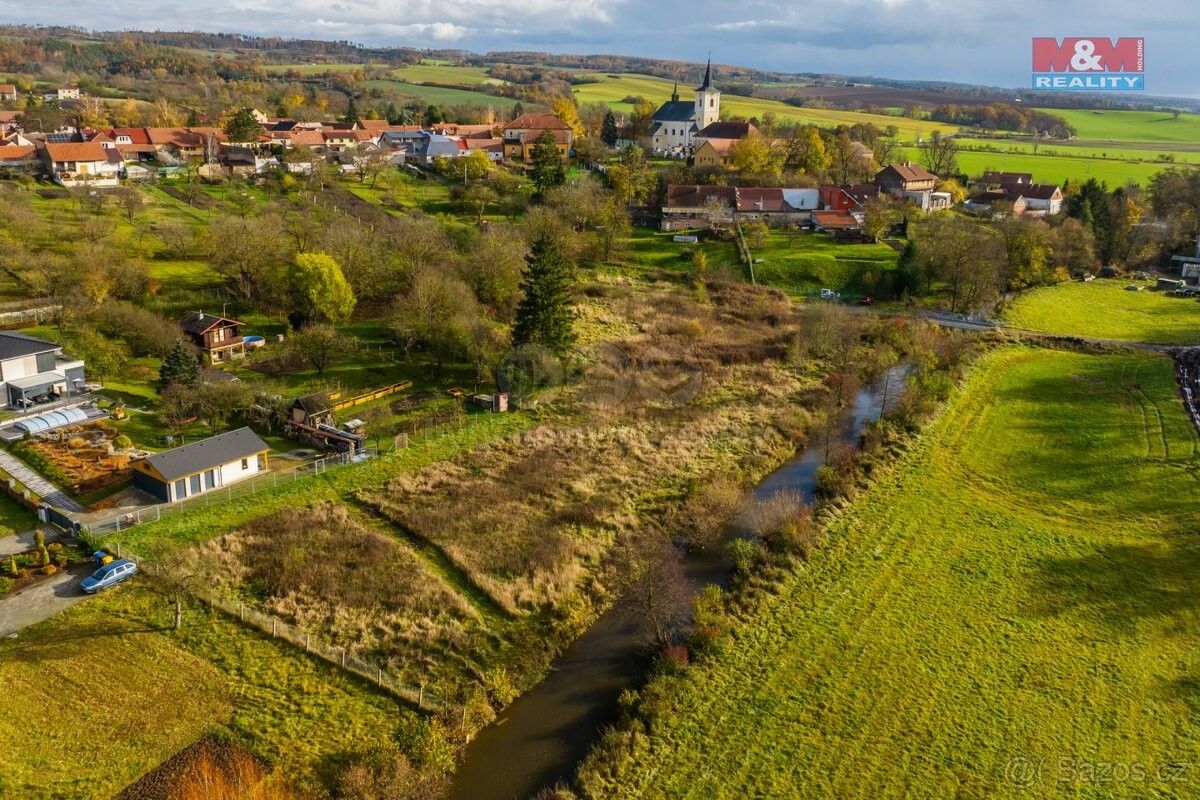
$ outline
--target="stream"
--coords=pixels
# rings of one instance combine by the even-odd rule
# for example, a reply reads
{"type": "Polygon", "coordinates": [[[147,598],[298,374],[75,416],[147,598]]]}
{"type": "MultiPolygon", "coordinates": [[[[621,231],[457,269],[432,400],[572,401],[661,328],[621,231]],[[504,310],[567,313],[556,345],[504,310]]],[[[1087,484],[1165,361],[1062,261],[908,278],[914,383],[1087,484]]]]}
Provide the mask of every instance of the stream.
{"type": "MultiPolygon", "coordinates": [[[[617,721],[619,693],[642,686],[652,661],[641,622],[628,607],[617,603],[560,655],[547,677],[508,706],[467,746],[464,758],[455,775],[450,796],[456,800],[512,800],[529,797],[546,786],[571,779],[577,767],[605,729],[617,721]]],[[[841,440],[856,443],[867,425],[881,417],[885,397],[890,408],[901,395],[911,367],[903,364],[892,368],[872,385],[858,393],[843,417],[841,440]]],[[[823,462],[823,453],[817,448],[802,451],[764,478],[752,491],[755,498],[764,499],[784,489],[802,493],[806,501],[812,501],[817,472],[823,462]]],[[[696,593],[709,584],[728,584],[732,570],[724,546],[684,554],[684,569],[696,593]]],[[[735,536],[741,526],[735,521],[729,532],[735,536]]]]}

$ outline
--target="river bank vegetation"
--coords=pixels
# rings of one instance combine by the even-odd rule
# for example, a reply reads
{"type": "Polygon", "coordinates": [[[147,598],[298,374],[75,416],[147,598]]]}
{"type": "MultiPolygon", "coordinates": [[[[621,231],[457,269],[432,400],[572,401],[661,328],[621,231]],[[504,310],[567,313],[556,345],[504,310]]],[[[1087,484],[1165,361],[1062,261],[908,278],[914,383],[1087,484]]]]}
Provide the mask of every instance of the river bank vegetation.
{"type": "MultiPolygon", "coordinates": [[[[713,632],[688,668],[667,666],[629,705],[627,721],[609,735],[580,771],[577,790],[585,797],[732,797],[807,794],[879,798],[917,794],[991,797],[1064,796],[1091,791],[1089,765],[1148,764],[1154,788],[1170,793],[1196,755],[1193,689],[1197,630],[1189,577],[1197,562],[1188,535],[1200,509],[1195,498],[1198,436],[1180,407],[1169,359],[1120,351],[1094,354],[1008,346],[984,356],[935,422],[862,497],[823,519],[825,542],[812,555],[751,579],[726,602],[706,603],[696,613],[713,632]]],[[[1148,785],[1116,782],[1104,787],[1108,797],[1144,797],[1148,785]]]]}

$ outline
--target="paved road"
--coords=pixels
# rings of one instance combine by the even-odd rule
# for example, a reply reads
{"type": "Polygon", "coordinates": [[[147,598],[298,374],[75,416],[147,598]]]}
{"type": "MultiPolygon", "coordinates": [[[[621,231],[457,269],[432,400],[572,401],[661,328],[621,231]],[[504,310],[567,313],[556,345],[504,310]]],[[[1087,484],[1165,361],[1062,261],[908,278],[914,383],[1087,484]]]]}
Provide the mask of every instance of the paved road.
{"type": "Polygon", "coordinates": [[[83,512],[83,507],[65,493],[8,452],[0,450],[0,468],[2,468],[36,494],[46,503],[54,507],[67,511],[83,512]]]}
{"type": "Polygon", "coordinates": [[[88,597],[79,588],[80,581],[91,569],[90,565],[84,564],[58,574],[12,594],[0,597],[0,637],[6,637],[26,627],[50,618],[88,597]]]}
{"type": "MultiPolygon", "coordinates": [[[[0,559],[12,554],[18,554],[33,549],[35,545],[35,528],[19,533],[0,538],[0,559]]],[[[39,526],[44,535],[44,541],[48,544],[64,537],[59,529],[49,525],[39,526]]]]}

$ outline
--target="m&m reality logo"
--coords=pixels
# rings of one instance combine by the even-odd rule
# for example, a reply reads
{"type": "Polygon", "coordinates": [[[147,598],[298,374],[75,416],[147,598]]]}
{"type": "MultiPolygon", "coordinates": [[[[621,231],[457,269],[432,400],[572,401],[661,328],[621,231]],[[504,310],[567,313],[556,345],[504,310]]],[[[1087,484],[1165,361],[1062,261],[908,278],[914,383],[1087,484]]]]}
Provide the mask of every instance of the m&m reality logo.
{"type": "Polygon", "coordinates": [[[1036,89],[1063,91],[1139,91],[1144,89],[1144,39],[1140,37],[1124,37],[1113,40],[1106,37],[1083,37],[1058,39],[1053,37],[1034,37],[1033,42],[1033,64],[1032,87],[1036,89]]]}

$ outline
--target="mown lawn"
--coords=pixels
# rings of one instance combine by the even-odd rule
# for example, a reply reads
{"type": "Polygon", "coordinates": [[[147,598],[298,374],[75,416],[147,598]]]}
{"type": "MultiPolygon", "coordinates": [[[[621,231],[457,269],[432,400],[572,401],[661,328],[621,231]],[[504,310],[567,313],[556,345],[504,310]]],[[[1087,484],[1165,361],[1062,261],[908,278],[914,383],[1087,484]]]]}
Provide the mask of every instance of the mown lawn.
{"type": "Polygon", "coordinates": [[[1193,535],[1200,510],[1198,439],[1179,404],[1170,361],[1150,354],[1091,355],[1013,347],[985,356],[917,448],[833,524],[825,546],[735,629],[710,662],[692,669],[659,699],[650,737],[637,737],[624,770],[590,778],[588,796],[697,798],[788,797],[1128,798],[1197,796],[1200,752],[1200,546],[1193,535]]]}
{"type": "Polygon", "coordinates": [[[1089,283],[1071,282],[1024,292],[1003,315],[1003,321],[1012,326],[1056,334],[1164,344],[1200,344],[1200,301],[1175,297],[1162,292],[1145,290],[1137,292],[1124,289],[1132,282],[1118,279],[1098,279],[1089,283]]]}
{"type": "Polygon", "coordinates": [[[839,291],[857,291],[865,275],[872,274],[878,276],[895,269],[898,259],[898,252],[884,244],[860,244],[838,243],[826,234],[801,234],[790,236],[778,231],[771,231],[761,248],[751,248],[753,258],[763,261],[754,265],[756,279],[759,283],[777,287],[791,294],[803,294],[829,288],[839,291]]]}

